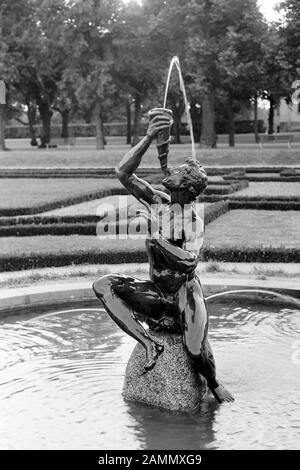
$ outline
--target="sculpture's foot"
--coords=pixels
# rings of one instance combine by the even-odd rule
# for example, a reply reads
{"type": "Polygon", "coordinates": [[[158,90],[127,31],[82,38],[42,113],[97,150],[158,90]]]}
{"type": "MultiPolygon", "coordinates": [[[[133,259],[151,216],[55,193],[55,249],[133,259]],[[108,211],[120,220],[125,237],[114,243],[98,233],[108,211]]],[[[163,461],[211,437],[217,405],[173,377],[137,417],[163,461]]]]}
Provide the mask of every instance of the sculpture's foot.
{"type": "Polygon", "coordinates": [[[233,396],[230,393],[223,385],[219,384],[219,386],[213,389],[210,389],[212,393],[215,398],[219,403],[226,402],[233,402],[234,400],[233,396]]]}
{"type": "Polygon", "coordinates": [[[164,350],[164,346],[157,343],[151,343],[151,349],[147,351],[147,361],[144,366],[145,371],[147,372],[151,370],[155,367],[158,357],[162,354],[164,350]]]}

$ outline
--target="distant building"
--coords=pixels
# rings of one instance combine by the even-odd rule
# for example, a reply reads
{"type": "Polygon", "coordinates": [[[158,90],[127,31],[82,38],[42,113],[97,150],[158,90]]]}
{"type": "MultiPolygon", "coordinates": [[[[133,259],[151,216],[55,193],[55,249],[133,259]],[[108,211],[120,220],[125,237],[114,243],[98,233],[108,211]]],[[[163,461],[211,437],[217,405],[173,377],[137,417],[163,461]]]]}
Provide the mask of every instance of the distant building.
{"type": "Polygon", "coordinates": [[[276,123],[277,131],[284,132],[293,132],[300,131],[300,104],[287,104],[285,99],[281,99],[280,106],[277,110],[276,117],[276,123]]]}

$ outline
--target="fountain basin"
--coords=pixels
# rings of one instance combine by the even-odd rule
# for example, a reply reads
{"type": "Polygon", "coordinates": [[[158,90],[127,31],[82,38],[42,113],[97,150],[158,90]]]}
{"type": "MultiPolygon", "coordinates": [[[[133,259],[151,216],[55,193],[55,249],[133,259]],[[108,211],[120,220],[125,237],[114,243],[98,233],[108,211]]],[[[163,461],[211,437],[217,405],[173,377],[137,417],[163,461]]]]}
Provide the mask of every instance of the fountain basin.
{"type": "MultiPolygon", "coordinates": [[[[234,403],[219,405],[208,392],[196,413],[173,413],[123,400],[122,394],[126,367],[136,342],[121,331],[100,307],[96,299],[79,302],[80,293],[74,284],[68,295],[73,292],[74,302],[68,306],[64,303],[68,296],[57,298],[54,285],[42,305],[29,302],[37,299],[27,290],[27,306],[7,309],[0,317],[0,449],[7,449],[154,449],[299,449],[300,435],[300,346],[299,342],[300,324],[300,310],[290,304],[254,294],[242,298],[228,297],[214,299],[208,302],[210,317],[210,340],[216,360],[218,376],[236,398],[234,403]],[[49,305],[55,301],[59,301],[54,307],[49,305]]],[[[217,284],[217,279],[210,291],[204,282],[205,294],[233,288],[229,283],[217,284]]],[[[36,296],[48,290],[45,285],[36,296]]],[[[19,301],[25,293],[19,289],[19,301]]],[[[240,280],[235,287],[243,287],[240,280]]]]}

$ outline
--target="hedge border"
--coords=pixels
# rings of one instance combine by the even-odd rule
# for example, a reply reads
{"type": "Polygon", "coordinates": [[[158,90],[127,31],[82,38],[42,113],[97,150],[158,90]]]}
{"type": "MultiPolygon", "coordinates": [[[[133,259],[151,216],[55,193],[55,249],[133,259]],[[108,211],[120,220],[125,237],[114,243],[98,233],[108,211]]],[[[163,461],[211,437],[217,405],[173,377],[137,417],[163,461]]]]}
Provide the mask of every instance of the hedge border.
{"type": "Polygon", "coordinates": [[[288,211],[292,210],[299,211],[300,209],[300,200],[297,202],[287,202],[278,200],[270,201],[263,200],[257,201],[237,201],[231,200],[228,202],[229,206],[229,210],[236,210],[240,209],[249,210],[267,210],[271,211],[275,210],[280,211],[288,211]]]}
{"type": "Polygon", "coordinates": [[[235,176],[232,174],[224,175],[223,178],[225,181],[230,180],[234,180],[239,181],[240,179],[244,179],[251,182],[283,182],[287,183],[292,182],[300,182],[300,176],[292,176],[288,177],[278,176],[252,176],[246,173],[242,174],[240,174],[235,176]]]}
{"type": "Polygon", "coordinates": [[[202,261],[212,261],[235,262],[244,262],[251,263],[249,262],[271,263],[300,263],[300,248],[291,248],[266,246],[250,247],[245,246],[240,248],[232,247],[228,247],[220,248],[211,246],[209,247],[204,247],[201,254],[202,261]]]}
{"type": "Polygon", "coordinates": [[[287,203],[292,202],[300,202],[300,196],[245,196],[239,195],[231,198],[227,197],[225,198],[231,202],[241,201],[242,202],[254,202],[258,201],[269,202],[273,202],[278,201],[287,203]]]}
{"type": "Polygon", "coordinates": [[[0,258],[0,272],[16,271],[49,267],[67,266],[81,264],[111,264],[138,263],[147,262],[148,259],[146,251],[142,250],[138,250],[134,251],[130,250],[119,250],[115,251],[99,252],[99,250],[88,250],[74,253],[59,252],[54,254],[43,254],[39,255],[35,254],[12,256],[7,256],[0,258]]]}
{"type": "Polygon", "coordinates": [[[229,202],[225,201],[220,201],[205,209],[204,215],[204,219],[205,225],[206,226],[215,220],[222,215],[226,213],[230,210],[229,207],[229,202]]]}
{"type": "MultiPolygon", "coordinates": [[[[74,177],[92,177],[96,178],[100,177],[105,178],[105,177],[112,178],[116,176],[114,167],[50,167],[8,168],[2,167],[0,173],[0,178],[48,178],[57,177],[61,178],[74,177]]],[[[226,179],[236,179],[237,173],[267,173],[280,173],[292,170],[300,171],[300,166],[293,167],[279,166],[247,166],[220,166],[216,167],[204,166],[208,176],[226,176],[226,179]],[[234,177],[229,176],[234,174],[234,177]]],[[[139,176],[143,176],[161,174],[161,169],[158,167],[141,167],[136,172],[139,176]]]]}
{"type": "MultiPolygon", "coordinates": [[[[67,266],[81,264],[110,264],[133,263],[142,263],[148,261],[146,250],[123,250],[100,252],[97,250],[90,250],[71,253],[63,252],[39,255],[35,254],[12,256],[3,256],[0,260],[0,272],[16,271],[49,267],[67,266]]],[[[200,259],[203,261],[236,262],[253,262],[268,263],[272,262],[295,263],[300,263],[300,249],[296,248],[274,247],[263,247],[263,246],[252,248],[248,247],[234,248],[235,247],[220,248],[211,246],[203,248],[200,259]]]]}
{"type": "Polygon", "coordinates": [[[8,217],[4,217],[0,218],[0,227],[31,225],[42,225],[63,224],[67,224],[90,223],[97,223],[101,218],[95,215],[85,215],[63,216],[50,216],[38,215],[36,216],[26,216],[8,217]]]}

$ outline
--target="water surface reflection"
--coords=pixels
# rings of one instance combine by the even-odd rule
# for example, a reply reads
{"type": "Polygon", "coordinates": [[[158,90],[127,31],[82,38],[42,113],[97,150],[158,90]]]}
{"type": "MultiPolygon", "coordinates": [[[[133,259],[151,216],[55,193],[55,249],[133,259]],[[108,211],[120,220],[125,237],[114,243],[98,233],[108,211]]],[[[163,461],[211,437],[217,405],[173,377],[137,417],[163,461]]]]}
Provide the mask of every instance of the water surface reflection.
{"type": "Polygon", "coordinates": [[[23,448],[138,449],[268,449],[277,448],[294,449],[300,447],[300,365],[293,358],[300,331],[300,311],[281,306],[230,301],[211,304],[211,339],[220,375],[237,400],[233,403],[220,406],[210,396],[204,401],[198,415],[175,415],[138,405],[124,402],[121,395],[125,368],[135,342],[120,331],[106,314],[82,310],[73,314],[28,319],[27,315],[3,319],[0,323],[0,448],[5,449],[23,448]]]}

